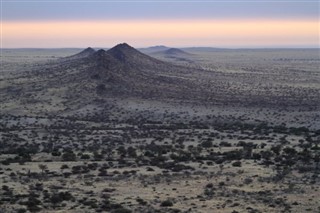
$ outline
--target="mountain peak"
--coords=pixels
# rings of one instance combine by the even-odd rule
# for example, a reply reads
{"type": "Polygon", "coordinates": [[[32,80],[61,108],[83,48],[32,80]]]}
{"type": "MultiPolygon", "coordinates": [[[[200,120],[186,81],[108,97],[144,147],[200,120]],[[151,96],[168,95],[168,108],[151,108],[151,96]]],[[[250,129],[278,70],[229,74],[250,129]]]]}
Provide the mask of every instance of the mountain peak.
{"type": "Polygon", "coordinates": [[[126,43],[122,43],[118,44],[112,48],[108,50],[109,53],[116,52],[120,52],[118,51],[125,52],[129,51],[134,52],[139,52],[136,49],[126,43]]]}
{"type": "Polygon", "coordinates": [[[127,59],[134,57],[138,55],[144,55],[137,50],[126,43],[121,43],[108,50],[107,52],[115,58],[123,62],[127,61],[127,59]]]}
{"type": "Polygon", "coordinates": [[[65,57],[65,59],[75,59],[84,58],[94,54],[96,52],[93,48],[89,47],[76,54],[71,56],[65,57]]]}
{"type": "Polygon", "coordinates": [[[92,54],[96,52],[93,48],[89,47],[85,49],[78,54],[79,55],[87,56],[92,54]]]}
{"type": "Polygon", "coordinates": [[[126,43],[121,43],[119,44],[118,44],[112,48],[113,50],[113,48],[120,49],[125,49],[129,48],[132,49],[130,48],[135,49],[126,43]]]}
{"type": "Polygon", "coordinates": [[[98,49],[100,50],[96,51],[96,53],[103,54],[107,52],[103,49],[98,49]]]}
{"type": "Polygon", "coordinates": [[[94,56],[101,56],[99,57],[104,56],[108,53],[104,50],[104,49],[100,49],[94,53],[94,56]]]}
{"type": "Polygon", "coordinates": [[[89,47],[85,49],[81,52],[93,53],[96,51],[92,48],[90,47],[89,47]]]}

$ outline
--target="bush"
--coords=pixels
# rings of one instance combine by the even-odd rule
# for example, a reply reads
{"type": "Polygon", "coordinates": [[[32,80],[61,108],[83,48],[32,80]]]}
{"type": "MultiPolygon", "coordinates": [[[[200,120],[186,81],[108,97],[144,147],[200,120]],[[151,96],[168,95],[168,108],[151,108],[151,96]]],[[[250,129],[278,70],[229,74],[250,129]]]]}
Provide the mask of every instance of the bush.
{"type": "Polygon", "coordinates": [[[63,164],[60,168],[61,170],[65,169],[69,169],[69,166],[65,164],[63,164]]]}
{"type": "Polygon", "coordinates": [[[137,198],[136,201],[141,205],[145,205],[148,203],[145,201],[141,198],[137,198]]]}
{"type": "Polygon", "coordinates": [[[90,155],[86,154],[82,154],[81,157],[81,159],[87,160],[90,159],[90,155]]]}
{"type": "Polygon", "coordinates": [[[213,184],[212,183],[208,183],[206,186],[206,188],[213,188],[213,184]]]}
{"type": "Polygon", "coordinates": [[[70,152],[65,152],[62,156],[62,160],[65,161],[75,161],[76,159],[76,157],[75,152],[74,154],[71,150],[70,152]]]}
{"type": "Polygon", "coordinates": [[[122,207],[122,208],[115,209],[110,212],[112,213],[131,213],[132,211],[128,209],[126,209],[122,207]]]}
{"type": "Polygon", "coordinates": [[[166,200],[162,202],[160,206],[163,207],[169,207],[173,206],[173,202],[169,200],[166,200]]]}
{"type": "Polygon", "coordinates": [[[41,209],[38,205],[42,204],[41,203],[41,201],[37,199],[34,193],[31,193],[28,198],[28,201],[26,203],[27,206],[29,211],[32,212],[37,212],[41,210],[41,209]]]}
{"type": "Polygon", "coordinates": [[[212,141],[208,141],[210,140],[202,142],[201,146],[205,148],[211,148],[213,145],[212,141]]]}
{"type": "Polygon", "coordinates": [[[232,163],[232,166],[235,167],[241,167],[241,162],[240,161],[236,161],[232,163]]]}
{"type": "Polygon", "coordinates": [[[3,185],[2,188],[4,191],[9,191],[9,187],[7,185],[3,185]]]}
{"type": "Polygon", "coordinates": [[[50,154],[52,154],[52,156],[61,156],[61,152],[58,151],[54,151],[50,154]]]}
{"type": "Polygon", "coordinates": [[[253,181],[253,179],[249,178],[245,178],[244,180],[244,184],[251,184],[253,181]]]}
{"type": "Polygon", "coordinates": [[[214,194],[214,189],[212,188],[205,188],[204,192],[204,196],[205,194],[208,198],[212,198],[215,193],[214,194]]]}
{"type": "Polygon", "coordinates": [[[24,208],[19,208],[21,209],[17,209],[17,213],[24,213],[28,211],[24,208]]]}
{"type": "Polygon", "coordinates": [[[62,202],[64,200],[58,195],[60,194],[53,194],[50,199],[50,202],[55,205],[58,203],[62,202]]]}

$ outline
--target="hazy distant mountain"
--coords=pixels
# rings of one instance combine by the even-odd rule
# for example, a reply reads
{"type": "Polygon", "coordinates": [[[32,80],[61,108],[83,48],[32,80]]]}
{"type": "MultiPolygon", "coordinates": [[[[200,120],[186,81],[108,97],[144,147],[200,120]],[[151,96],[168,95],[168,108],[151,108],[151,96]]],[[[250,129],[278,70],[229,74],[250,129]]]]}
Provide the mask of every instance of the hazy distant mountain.
{"type": "Polygon", "coordinates": [[[193,51],[206,52],[213,52],[222,51],[231,50],[227,48],[223,48],[207,47],[186,47],[184,48],[180,48],[184,51],[188,51],[193,52],[193,51]]]}
{"type": "Polygon", "coordinates": [[[149,53],[148,54],[150,55],[157,58],[172,62],[181,63],[187,63],[189,64],[194,63],[193,58],[194,54],[192,54],[183,50],[176,48],[170,48],[165,50],[149,53]]]}
{"type": "Polygon", "coordinates": [[[184,56],[193,55],[189,53],[180,49],[176,48],[171,48],[169,49],[154,53],[157,54],[162,54],[170,56],[184,56]]]}
{"type": "Polygon", "coordinates": [[[65,59],[75,59],[87,57],[95,53],[96,52],[93,48],[89,47],[80,52],[76,54],[71,56],[65,57],[65,59]]]}
{"type": "Polygon", "coordinates": [[[161,45],[157,46],[152,46],[147,48],[143,48],[137,49],[140,51],[147,54],[153,54],[163,52],[169,50],[169,54],[171,51],[175,52],[176,50],[180,50],[186,52],[190,54],[192,54],[193,51],[198,52],[196,51],[203,52],[221,51],[229,50],[228,48],[224,48],[206,47],[190,47],[174,48],[161,45]]]}
{"type": "Polygon", "coordinates": [[[147,54],[161,51],[164,51],[169,49],[171,48],[163,45],[159,45],[157,46],[152,46],[147,48],[143,48],[137,49],[140,51],[144,53],[149,53],[147,54]]]}

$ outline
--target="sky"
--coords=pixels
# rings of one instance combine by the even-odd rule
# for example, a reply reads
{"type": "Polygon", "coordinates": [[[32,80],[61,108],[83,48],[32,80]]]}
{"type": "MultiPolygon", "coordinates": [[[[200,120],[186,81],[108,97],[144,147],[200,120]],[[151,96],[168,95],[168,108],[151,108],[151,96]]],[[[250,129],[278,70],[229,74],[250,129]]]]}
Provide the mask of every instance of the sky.
{"type": "Polygon", "coordinates": [[[111,47],[119,43],[126,42],[135,47],[144,47],[158,45],[181,47],[203,46],[210,47],[245,48],[294,47],[319,47],[320,41],[320,0],[314,0],[218,0],[152,0],[122,0],[118,1],[103,0],[1,0],[1,48],[47,48],[78,47],[83,48],[88,46],[97,47],[111,47]]]}

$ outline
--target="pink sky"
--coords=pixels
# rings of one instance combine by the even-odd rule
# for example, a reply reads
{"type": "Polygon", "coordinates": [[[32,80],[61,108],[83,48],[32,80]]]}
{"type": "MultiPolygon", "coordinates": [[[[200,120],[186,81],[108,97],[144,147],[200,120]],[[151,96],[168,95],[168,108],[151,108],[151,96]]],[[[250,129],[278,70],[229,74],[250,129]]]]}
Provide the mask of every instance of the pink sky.
{"type": "Polygon", "coordinates": [[[136,47],[141,47],[164,44],[163,45],[179,47],[196,46],[229,47],[317,47],[319,44],[319,37],[320,33],[318,21],[309,19],[301,20],[270,20],[234,19],[222,20],[216,19],[188,20],[179,19],[177,20],[129,20],[89,21],[4,21],[2,24],[2,42],[3,48],[13,48],[34,47],[41,48],[52,47],[56,48],[63,47],[85,47],[89,46],[98,47],[110,47],[121,42],[126,42],[136,47]]]}

